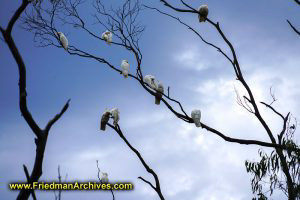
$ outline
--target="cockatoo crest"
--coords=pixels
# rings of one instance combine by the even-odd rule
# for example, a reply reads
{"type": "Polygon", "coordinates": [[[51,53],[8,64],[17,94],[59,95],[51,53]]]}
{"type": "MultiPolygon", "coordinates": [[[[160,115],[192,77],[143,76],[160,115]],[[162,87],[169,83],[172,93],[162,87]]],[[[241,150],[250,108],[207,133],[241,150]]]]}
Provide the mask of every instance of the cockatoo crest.
{"type": "Polygon", "coordinates": [[[65,50],[69,49],[68,48],[68,40],[65,35],[61,32],[57,32],[57,35],[60,41],[60,42],[65,50]]]}
{"type": "Polygon", "coordinates": [[[209,9],[208,11],[208,6],[206,5],[201,5],[198,10],[200,14],[198,16],[199,22],[205,22],[208,15],[209,9]]]}
{"type": "Polygon", "coordinates": [[[125,78],[128,78],[129,70],[130,66],[128,62],[128,60],[122,60],[121,65],[122,73],[125,78]]]}
{"type": "Polygon", "coordinates": [[[194,110],[191,112],[191,116],[196,126],[197,127],[201,127],[200,118],[201,120],[201,111],[199,110],[194,110]]]}

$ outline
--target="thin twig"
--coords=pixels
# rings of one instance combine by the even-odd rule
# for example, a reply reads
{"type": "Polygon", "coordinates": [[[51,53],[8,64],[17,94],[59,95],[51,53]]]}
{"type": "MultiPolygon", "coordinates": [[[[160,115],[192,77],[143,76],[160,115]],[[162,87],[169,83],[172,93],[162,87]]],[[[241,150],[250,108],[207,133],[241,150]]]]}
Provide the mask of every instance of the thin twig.
{"type": "Polygon", "coordinates": [[[287,21],[290,26],[294,31],[296,33],[300,36],[300,32],[297,28],[296,30],[296,27],[292,25],[292,24],[288,19],[287,21]]]}

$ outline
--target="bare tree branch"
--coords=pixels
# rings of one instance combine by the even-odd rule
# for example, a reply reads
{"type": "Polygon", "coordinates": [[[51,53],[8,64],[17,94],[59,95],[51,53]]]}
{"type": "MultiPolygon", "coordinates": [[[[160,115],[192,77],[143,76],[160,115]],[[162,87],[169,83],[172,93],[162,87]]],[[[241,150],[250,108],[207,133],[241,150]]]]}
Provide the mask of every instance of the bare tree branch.
{"type": "Polygon", "coordinates": [[[173,15],[164,12],[156,8],[151,7],[146,5],[142,5],[145,7],[149,9],[155,10],[156,11],[162,14],[172,18],[176,20],[180,23],[185,26],[190,30],[196,34],[202,41],[208,45],[213,47],[214,48],[222,54],[227,58],[227,60],[233,64],[233,62],[225,52],[219,47],[218,47],[215,45],[205,40],[198,31],[197,31],[189,25],[181,20],[180,19],[180,18],[172,16],[173,15]]]}
{"type": "Polygon", "coordinates": [[[275,113],[280,116],[283,120],[285,119],[284,116],[271,106],[271,105],[264,102],[259,102],[269,108],[275,113]]]}
{"type": "Polygon", "coordinates": [[[0,29],[1,31],[6,43],[7,43],[12,54],[18,65],[19,73],[19,86],[20,104],[20,108],[22,115],[36,136],[39,138],[41,137],[41,133],[40,135],[41,130],[34,120],[31,114],[28,109],[27,104],[26,82],[26,68],[22,58],[17,48],[11,35],[12,30],[13,26],[18,18],[25,9],[28,4],[26,0],[23,0],[22,4],[15,13],[13,17],[11,19],[5,31],[1,26],[0,29]]]}
{"type": "Polygon", "coordinates": [[[282,120],[284,120],[284,124],[281,132],[278,136],[278,140],[279,144],[281,144],[283,135],[285,132],[287,128],[287,122],[289,118],[290,113],[286,114],[288,115],[282,120]]]}
{"type": "MultiPolygon", "coordinates": [[[[19,92],[20,108],[22,115],[29,126],[35,135],[36,153],[33,170],[30,176],[26,167],[24,169],[27,179],[28,184],[29,183],[37,182],[42,174],[42,167],[45,149],[50,128],[61,116],[67,109],[68,105],[63,109],[61,114],[53,119],[50,123],[49,128],[45,130],[41,130],[41,128],[36,123],[28,109],[27,104],[26,81],[26,67],[24,62],[16,46],[11,34],[12,34],[13,27],[16,22],[20,16],[26,8],[28,4],[28,0],[23,0],[22,3],[14,14],[10,20],[6,29],[0,28],[0,30],[18,66],[19,72],[19,92]]],[[[17,196],[17,200],[21,200],[28,199],[31,193],[35,196],[31,190],[22,189],[17,196]]]]}
{"type": "Polygon", "coordinates": [[[294,31],[296,33],[300,36],[300,31],[295,28],[289,20],[287,20],[287,21],[290,26],[294,31]]]}
{"type": "MultiPolygon", "coordinates": [[[[97,176],[100,183],[102,183],[102,181],[100,175],[101,170],[100,169],[98,160],[96,160],[97,172],[97,176]]],[[[114,193],[112,189],[110,189],[113,199],[114,200],[115,200],[115,198],[114,193]]]]}
{"type": "MultiPolygon", "coordinates": [[[[27,168],[26,165],[23,165],[23,167],[28,183],[30,180],[30,176],[27,168]]],[[[34,190],[31,190],[31,192],[33,200],[37,200],[34,190]]]]}
{"type": "MultiPolygon", "coordinates": [[[[61,194],[62,190],[60,189],[59,188],[58,195],[56,195],[55,189],[54,192],[55,196],[55,200],[61,200],[61,194]]],[[[58,182],[59,184],[63,181],[61,179],[60,166],[58,166],[58,182]]]]}
{"type": "Polygon", "coordinates": [[[140,179],[149,185],[150,185],[151,188],[155,190],[156,190],[156,189],[151,182],[148,181],[143,178],[144,177],[139,176],[138,178],[140,179]]]}
{"type": "Polygon", "coordinates": [[[70,99],[69,99],[60,112],[60,114],[59,112],[56,116],[55,114],[55,117],[48,122],[45,128],[45,131],[48,132],[49,132],[50,129],[56,121],[60,119],[60,118],[65,112],[68,108],[69,106],[70,99]]]}
{"type": "Polygon", "coordinates": [[[164,200],[164,197],[161,191],[159,179],[157,175],[154,171],[154,170],[149,167],[149,166],[145,161],[141,155],[138,150],[133,147],[126,138],[120,128],[118,124],[118,126],[114,126],[108,123],[107,124],[107,125],[117,132],[120,137],[126,144],[136,155],[139,159],[146,170],[149,173],[154,177],[155,182],[155,186],[154,186],[149,182],[143,179],[140,180],[142,180],[150,185],[156,192],[160,198],[162,200],[164,200]]]}
{"type": "Polygon", "coordinates": [[[238,139],[229,137],[223,134],[215,129],[212,128],[202,123],[201,122],[201,126],[208,131],[215,134],[219,136],[223,139],[228,142],[237,143],[247,145],[257,145],[261,146],[277,148],[282,149],[286,148],[278,144],[274,143],[270,143],[256,140],[252,140],[238,139]]]}

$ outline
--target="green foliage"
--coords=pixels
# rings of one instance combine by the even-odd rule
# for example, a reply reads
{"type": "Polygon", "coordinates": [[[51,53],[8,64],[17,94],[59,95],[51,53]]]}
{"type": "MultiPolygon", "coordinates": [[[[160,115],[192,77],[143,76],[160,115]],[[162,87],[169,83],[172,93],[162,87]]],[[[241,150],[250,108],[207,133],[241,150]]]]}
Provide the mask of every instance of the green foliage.
{"type": "MultiPolygon", "coordinates": [[[[255,200],[263,200],[267,199],[267,195],[271,196],[275,190],[281,190],[288,197],[287,190],[287,186],[285,177],[282,172],[282,168],[280,160],[278,155],[274,149],[269,155],[262,150],[260,148],[258,152],[261,161],[255,162],[251,162],[247,160],[245,162],[247,172],[253,175],[251,182],[252,192],[257,196],[252,199],[255,200]]],[[[287,149],[283,151],[287,165],[293,181],[294,187],[294,191],[297,195],[296,199],[300,199],[300,148],[293,139],[294,129],[292,125],[285,134],[285,137],[279,142],[287,149]]]]}

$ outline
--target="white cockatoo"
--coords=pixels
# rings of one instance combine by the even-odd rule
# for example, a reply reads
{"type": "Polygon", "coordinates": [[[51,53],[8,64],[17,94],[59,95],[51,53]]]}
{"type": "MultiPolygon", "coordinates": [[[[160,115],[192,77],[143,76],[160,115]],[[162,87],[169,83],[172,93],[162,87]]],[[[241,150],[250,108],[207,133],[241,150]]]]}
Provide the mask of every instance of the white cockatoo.
{"type": "Polygon", "coordinates": [[[197,127],[201,127],[200,118],[201,120],[201,111],[196,109],[191,112],[191,116],[196,126],[197,127]]]}
{"type": "Polygon", "coordinates": [[[122,60],[121,65],[122,73],[125,78],[128,78],[129,70],[130,66],[128,62],[128,60],[122,60]]]}
{"type": "Polygon", "coordinates": [[[162,83],[160,82],[157,87],[156,92],[157,90],[155,100],[155,104],[159,105],[162,97],[162,95],[164,92],[164,87],[162,83]]]}
{"type": "Polygon", "coordinates": [[[57,32],[57,35],[64,49],[67,50],[68,48],[68,40],[65,35],[61,32],[57,32]]]}
{"type": "Polygon", "coordinates": [[[198,10],[200,14],[198,15],[199,21],[200,22],[205,22],[208,15],[209,9],[208,11],[208,6],[206,5],[201,5],[198,10]]]}
{"type": "Polygon", "coordinates": [[[152,89],[156,90],[157,89],[157,85],[155,81],[155,77],[152,75],[147,75],[145,76],[144,77],[144,82],[148,84],[152,89]]]}
{"type": "Polygon", "coordinates": [[[101,179],[100,179],[102,183],[108,183],[109,181],[108,177],[108,173],[102,172],[102,174],[101,179]]]}
{"type": "Polygon", "coordinates": [[[107,44],[111,45],[112,41],[112,33],[110,31],[106,30],[102,35],[102,37],[101,38],[107,42],[107,44]]]}
{"type": "Polygon", "coordinates": [[[101,118],[100,125],[100,130],[104,130],[103,131],[106,129],[106,125],[108,122],[111,114],[109,110],[106,110],[103,114],[101,118]]]}
{"type": "Polygon", "coordinates": [[[114,121],[113,122],[113,123],[116,127],[120,118],[119,115],[119,110],[117,108],[113,108],[113,110],[112,108],[110,112],[114,121]]]}

